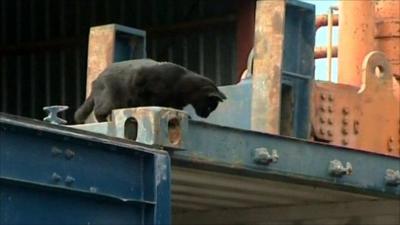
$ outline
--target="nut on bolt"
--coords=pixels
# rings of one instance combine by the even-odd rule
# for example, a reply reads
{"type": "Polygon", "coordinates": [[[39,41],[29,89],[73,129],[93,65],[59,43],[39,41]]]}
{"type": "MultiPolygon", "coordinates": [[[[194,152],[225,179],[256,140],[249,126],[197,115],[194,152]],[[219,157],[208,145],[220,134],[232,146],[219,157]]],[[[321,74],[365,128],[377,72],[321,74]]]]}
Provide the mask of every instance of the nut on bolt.
{"type": "Polygon", "coordinates": [[[335,159],[331,161],[330,160],[329,168],[329,172],[331,176],[340,177],[344,175],[350,175],[352,172],[352,167],[351,163],[347,162],[346,161],[345,167],[342,163],[342,162],[336,159],[335,159]]]}
{"type": "Polygon", "coordinates": [[[400,185],[400,172],[399,170],[387,169],[386,172],[385,180],[387,185],[394,186],[396,186],[400,185]]]}
{"type": "Polygon", "coordinates": [[[277,162],[279,158],[279,156],[277,152],[277,150],[273,149],[270,155],[268,149],[264,147],[260,147],[253,150],[253,155],[254,153],[253,159],[255,163],[267,165],[271,163],[272,162],[277,162]]]}
{"type": "Polygon", "coordinates": [[[71,186],[75,181],[75,178],[71,176],[67,176],[64,181],[67,186],[71,186]]]}

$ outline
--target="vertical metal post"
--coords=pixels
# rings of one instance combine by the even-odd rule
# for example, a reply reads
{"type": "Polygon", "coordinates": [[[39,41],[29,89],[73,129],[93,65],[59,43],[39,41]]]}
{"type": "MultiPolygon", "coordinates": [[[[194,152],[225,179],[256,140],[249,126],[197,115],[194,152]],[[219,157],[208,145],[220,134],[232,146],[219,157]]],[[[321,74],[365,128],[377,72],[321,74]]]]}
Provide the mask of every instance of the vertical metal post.
{"type": "Polygon", "coordinates": [[[253,78],[252,106],[251,129],[258,131],[279,134],[280,114],[281,77],[283,52],[284,38],[285,10],[286,0],[275,1],[259,0],[256,4],[255,35],[254,47],[255,53],[254,57],[253,78]]]}
{"type": "Polygon", "coordinates": [[[338,7],[331,7],[329,8],[328,17],[328,46],[327,50],[328,68],[328,81],[332,81],[332,56],[333,46],[332,42],[333,30],[333,11],[338,9],[336,8],[338,7]]]}
{"type": "Polygon", "coordinates": [[[114,25],[104,25],[106,26],[91,27],[89,36],[88,57],[87,79],[86,88],[86,97],[88,97],[91,91],[91,87],[92,83],[103,70],[114,61],[115,28],[114,25]]]}

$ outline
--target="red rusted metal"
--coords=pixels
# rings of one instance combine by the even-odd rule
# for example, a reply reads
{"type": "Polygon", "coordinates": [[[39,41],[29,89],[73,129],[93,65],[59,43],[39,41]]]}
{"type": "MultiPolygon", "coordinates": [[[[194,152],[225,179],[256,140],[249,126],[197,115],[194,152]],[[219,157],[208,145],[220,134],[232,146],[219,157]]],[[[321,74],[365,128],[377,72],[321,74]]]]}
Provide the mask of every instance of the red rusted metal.
{"type": "Polygon", "coordinates": [[[253,47],[254,43],[254,36],[255,16],[255,12],[256,0],[239,0],[237,4],[237,11],[238,9],[237,18],[237,36],[236,34],[237,40],[237,69],[238,77],[240,77],[243,72],[247,67],[247,59],[250,52],[253,47]]]}
{"type": "Polygon", "coordinates": [[[279,134],[280,128],[280,105],[281,83],[281,76],[284,39],[284,29],[285,21],[286,1],[257,1],[256,6],[255,35],[254,47],[253,80],[252,108],[251,119],[251,129],[258,131],[279,134]]]}
{"type": "MultiPolygon", "coordinates": [[[[328,57],[327,56],[327,47],[316,47],[314,50],[314,59],[319,59],[328,57]]],[[[332,51],[332,57],[337,57],[338,53],[338,48],[337,46],[333,46],[332,51]]]]}
{"type": "MultiPolygon", "coordinates": [[[[326,14],[322,14],[324,15],[318,15],[316,18],[315,26],[317,31],[321,27],[329,25],[328,24],[328,15],[326,14]]],[[[333,16],[333,26],[338,26],[339,24],[339,15],[335,14],[333,16]]]]}
{"type": "Polygon", "coordinates": [[[361,67],[364,57],[371,51],[376,50],[375,31],[374,6],[374,0],[351,1],[341,0],[339,7],[340,24],[339,28],[340,36],[339,34],[338,71],[338,79],[339,83],[351,85],[358,87],[361,85],[361,67]]]}

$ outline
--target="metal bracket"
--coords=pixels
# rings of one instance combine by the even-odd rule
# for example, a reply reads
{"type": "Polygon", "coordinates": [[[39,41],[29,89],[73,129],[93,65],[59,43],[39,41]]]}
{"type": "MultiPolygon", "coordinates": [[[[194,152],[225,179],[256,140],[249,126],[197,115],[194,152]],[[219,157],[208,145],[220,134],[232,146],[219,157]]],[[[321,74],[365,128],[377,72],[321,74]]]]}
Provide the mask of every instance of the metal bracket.
{"type": "Polygon", "coordinates": [[[400,185],[400,171],[398,170],[387,169],[386,172],[385,180],[387,185],[396,186],[400,185]]]}
{"type": "Polygon", "coordinates": [[[253,158],[254,162],[259,164],[268,165],[272,162],[275,163],[278,161],[279,157],[279,156],[276,149],[273,149],[271,154],[269,153],[267,148],[263,147],[258,148],[254,149],[253,158]]]}
{"type": "Polygon", "coordinates": [[[66,120],[59,118],[57,114],[66,110],[70,107],[66,106],[60,105],[57,105],[53,106],[49,106],[43,107],[43,110],[47,112],[48,113],[47,117],[44,118],[43,121],[58,125],[62,124],[66,124],[67,122],[66,120]]]}
{"type": "Polygon", "coordinates": [[[336,159],[331,161],[330,160],[329,171],[331,176],[340,177],[344,175],[350,175],[352,172],[352,167],[351,163],[347,162],[346,161],[346,166],[343,166],[342,162],[336,159]]]}

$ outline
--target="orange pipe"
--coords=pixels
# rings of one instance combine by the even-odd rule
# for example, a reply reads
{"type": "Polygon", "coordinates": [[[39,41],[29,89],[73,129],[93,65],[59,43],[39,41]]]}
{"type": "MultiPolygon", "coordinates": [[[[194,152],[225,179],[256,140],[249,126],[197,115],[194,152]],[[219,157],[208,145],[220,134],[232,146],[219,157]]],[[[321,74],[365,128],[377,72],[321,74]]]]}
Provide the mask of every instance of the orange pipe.
{"type": "Polygon", "coordinates": [[[339,83],[351,85],[359,87],[361,84],[361,67],[365,56],[370,52],[376,49],[375,38],[374,0],[361,0],[355,1],[341,0],[339,7],[339,16],[340,20],[339,33],[339,43],[338,62],[339,68],[338,79],[339,83]]]}
{"type": "MultiPolygon", "coordinates": [[[[316,18],[315,26],[317,31],[320,27],[321,27],[329,25],[328,24],[328,15],[326,14],[322,14],[324,15],[318,15],[316,18]]],[[[339,24],[339,16],[336,14],[334,14],[333,17],[333,26],[338,26],[339,24]]]]}
{"type": "MultiPolygon", "coordinates": [[[[319,59],[326,58],[327,56],[327,47],[315,47],[314,52],[314,59],[319,59]]],[[[333,58],[337,57],[338,51],[338,50],[337,46],[333,46],[332,49],[332,56],[333,58]]]]}
{"type": "Polygon", "coordinates": [[[400,79],[400,0],[377,0],[375,10],[376,14],[376,18],[377,34],[375,37],[377,41],[378,48],[385,53],[385,54],[392,66],[392,71],[395,76],[400,79]]]}

